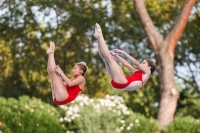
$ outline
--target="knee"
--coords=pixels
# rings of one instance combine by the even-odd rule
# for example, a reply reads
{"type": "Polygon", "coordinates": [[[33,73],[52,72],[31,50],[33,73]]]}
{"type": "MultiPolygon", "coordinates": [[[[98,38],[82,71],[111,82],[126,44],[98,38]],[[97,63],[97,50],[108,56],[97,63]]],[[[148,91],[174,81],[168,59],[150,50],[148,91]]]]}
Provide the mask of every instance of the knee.
{"type": "Polygon", "coordinates": [[[48,74],[51,78],[52,77],[56,75],[58,74],[53,70],[49,69],[48,70],[48,74]]]}
{"type": "Polygon", "coordinates": [[[48,67],[47,69],[48,73],[53,74],[54,72],[54,67],[48,67]]]}

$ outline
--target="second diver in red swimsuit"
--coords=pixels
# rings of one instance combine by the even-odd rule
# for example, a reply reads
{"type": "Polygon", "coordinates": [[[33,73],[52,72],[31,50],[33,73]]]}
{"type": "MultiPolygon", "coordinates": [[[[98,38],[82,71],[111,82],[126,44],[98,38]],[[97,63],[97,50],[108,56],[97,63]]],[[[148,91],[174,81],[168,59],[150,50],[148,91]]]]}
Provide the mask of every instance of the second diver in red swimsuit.
{"type": "Polygon", "coordinates": [[[100,25],[96,23],[95,25],[95,29],[94,38],[95,36],[98,40],[98,48],[99,54],[106,66],[107,71],[111,81],[111,84],[114,88],[119,89],[123,89],[128,91],[132,91],[142,87],[148,80],[153,72],[155,70],[156,66],[154,62],[148,59],[146,59],[141,63],[140,63],[134,58],[124,51],[117,49],[112,50],[114,51],[109,51],[105,43],[100,25]],[[129,69],[132,74],[131,76],[125,76],[123,71],[119,65],[118,65],[113,56],[115,56],[123,65],[129,69]],[[138,70],[133,67],[124,59],[120,56],[119,57],[119,53],[125,55],[131,62],[139,68],[139,70],[138,70]]]}

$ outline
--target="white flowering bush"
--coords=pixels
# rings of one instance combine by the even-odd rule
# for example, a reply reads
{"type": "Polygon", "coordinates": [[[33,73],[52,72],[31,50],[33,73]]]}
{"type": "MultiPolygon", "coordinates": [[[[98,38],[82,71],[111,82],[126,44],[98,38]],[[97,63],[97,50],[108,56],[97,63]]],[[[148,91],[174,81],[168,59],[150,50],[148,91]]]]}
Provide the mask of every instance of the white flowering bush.
{"type": "Polygon", "coordinates": [[[105,98],[101,99],[93,98],[88,98],[87,96],[81,95],[76,98],[76,100],[71,103],[67,105],[60,106],[61,110],[63,111],[60,120],[61,123],[66,126],[68,130],[66,133],[76,133],[74,132],[83,133],[130,133],[132,132],[137,133],[142,133],[144,130],[145,127],[149,132],[155,132],[159,130],[156,121],[152,119],[148,119],[143,116],[136,114],[129,110],[125,104],[124,105],[124,100],[122,97],[118,96],[112,96],[106,95],[105,98]]]}
{"type": "Polygon", "coordinates": [[[56,132],[60,133],[64,132],[65,128],[61,126],[61,124],[59,120],[60,115],[57,109],[50,105],[41,101],[41,100],[34,98],[30,98],[27,96],[23,96],[18,99],[10,98],[6,99],[2,97],[0,97],[0,124],[1,122],[0,129],[1,131],[7,133],[56,133],[56,132]]]}

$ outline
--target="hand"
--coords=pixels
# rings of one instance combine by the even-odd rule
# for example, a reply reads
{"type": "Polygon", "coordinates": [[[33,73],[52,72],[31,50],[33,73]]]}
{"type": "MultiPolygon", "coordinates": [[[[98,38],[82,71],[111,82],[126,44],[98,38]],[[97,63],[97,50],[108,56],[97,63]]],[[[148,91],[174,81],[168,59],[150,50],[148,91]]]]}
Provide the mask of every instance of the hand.
{"type": "Polygon", "coordinates": [[[114,52],[117,53],[125,54],[126,52],[119,49],[113,49],[114,52]]]}
{"type": "Polygon", "coordinates": [[[109,51],[112,56],[116,56],[114,55],[118,54],[112,51],[109,51]]]}
{"type": "Polygon", "coordinates": [[[61,72],[62,74],[63,72],[57,64],[54,69],[54,71],[58,73],[60,76],[61,72]]]}

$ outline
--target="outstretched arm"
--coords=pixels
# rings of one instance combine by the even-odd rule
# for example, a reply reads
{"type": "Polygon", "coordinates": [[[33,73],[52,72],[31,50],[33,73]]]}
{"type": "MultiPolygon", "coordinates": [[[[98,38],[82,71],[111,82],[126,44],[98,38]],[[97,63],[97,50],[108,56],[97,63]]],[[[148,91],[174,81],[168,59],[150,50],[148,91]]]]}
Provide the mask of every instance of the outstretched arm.
{"type": "Polygon", "coordinates": [[[134,65],[138,66],[140,63],[134,58],[124,51],[123,51],[119,49],[114,49],[113,51],[116,53],[120,53],[125,55],[134,65]]]}
{"type": "Polygon", "coordinates": [[[132,63],[140,68],[140,70],[141,70],[146,73],[149,73],[149,70],[146,68],[145,68],[141,65],[140,64],[137,60],[124,51],[118,49],[114,49],[114,52],[117,53],[121,53],[125,55],[132,63]]]}
{"type": "Polygon", "coordinates": [[[133,67],[124,59],[116,53],[113,52],[109,52],[114,56],[126,67],[133,73],[136,71],[138,70],[133,67]]]}
{"type": "Polygon", "coordinates": [[[84,80],[83,76],[80,76],[73,80],[70,80],[63,72],[58,65],[53,69],[61,76],[61,78],[65,81],[63,82],[67,82],[65,83],[70,87],[78,85],[80,85],[84,80]]]}

